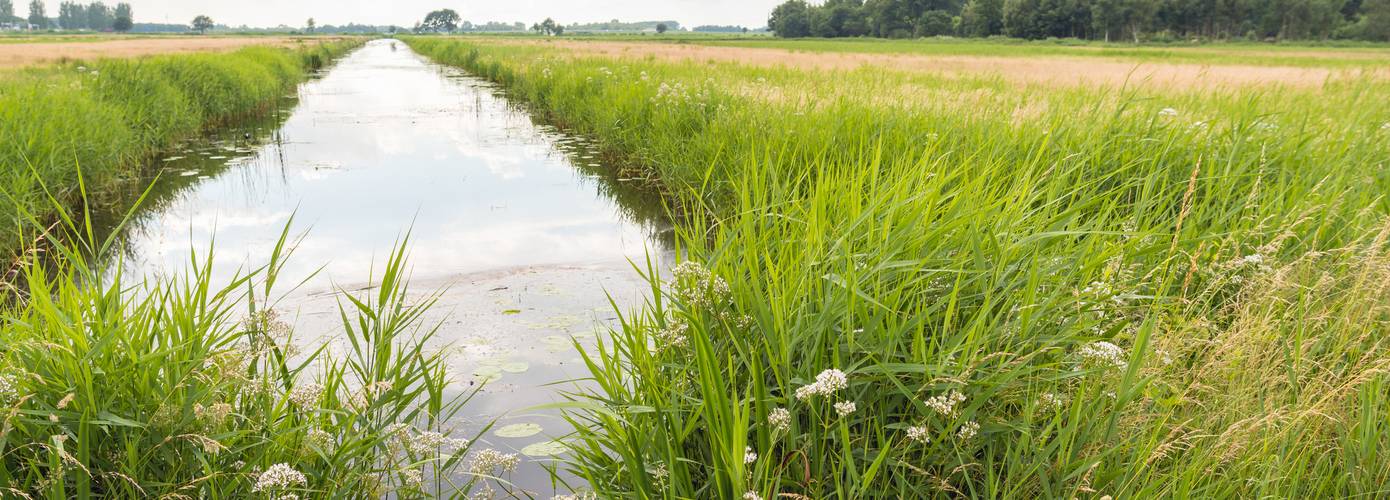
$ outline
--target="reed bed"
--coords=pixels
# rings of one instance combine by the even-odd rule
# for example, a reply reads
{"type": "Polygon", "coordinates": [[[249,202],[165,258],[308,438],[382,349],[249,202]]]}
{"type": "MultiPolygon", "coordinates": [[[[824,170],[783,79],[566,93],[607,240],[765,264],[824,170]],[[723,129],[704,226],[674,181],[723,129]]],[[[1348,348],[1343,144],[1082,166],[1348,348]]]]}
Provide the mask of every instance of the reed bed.
{"type": "Polygon", "coordinates": [[[491,79],[542,117],[599,140],[612,156],[624,158],[672,201],[684,261],[666,276],[646,266],[653,290],[644,306],[624,312],[622,326],[586,357],[594,385],[575,394],[568,414],[575,427],[568,467],[600,497],[701,498],[1044,497],[1048,498],[1249,497],[1312,498],[1378,497],[1390,494],[1390,312],[1386,160],[1390,155],[1390,83],[1370,77],[1332,79],[1314,90],[1263,84],[1205,89],[1023,86],[987,77],[945,77],[875,68],[829,71],[575,55],[559,48],[420,36],[406,40],[418,53],[491,79]]]}
{"type": "Polygon", "coordinates": [[[151,158],[209,127],[223,125],[247,116],[268,111],[310,73],[363,42],[350,39],[288,49],[253,47],[223,54],[197,54],[70,62],[54,66],[0,73],[0,166],[0,215],[0,255],[10,257],[22,252],[36,234],[24,234],[29,213],[42,220],[56,221],[48,196],[75,203],[79,176],[88,184],[93,202],[123,204],[131,200],[111,200],[101,196],[112,182],[138,177],[151,158]]]}

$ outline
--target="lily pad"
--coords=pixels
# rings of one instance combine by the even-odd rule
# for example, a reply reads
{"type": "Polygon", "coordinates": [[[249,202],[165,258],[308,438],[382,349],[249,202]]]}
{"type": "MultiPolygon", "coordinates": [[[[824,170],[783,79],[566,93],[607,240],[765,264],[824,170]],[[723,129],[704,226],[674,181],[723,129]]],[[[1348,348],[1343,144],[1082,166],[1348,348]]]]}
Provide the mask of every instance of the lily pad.
{"type": "Polygon", "coordinates": [[[517,361],[504,363],[500,367],[504,372],[513,373],[521,373],[526,372],[529,368],[529,363],[517,361]]]}
{"type": "Polygon", "coordinates": [[[565,453],[569,449],[563,442],[553,441],[545,441],[532,444],[525,447],[520,450],[522,454],[534,457],[553,456],[565,453]]]}
{"type": "Polygon", "coordinates": [[[567,337],[556,335],[552,335],[541,338],[540,340],[547,350],[553,352],[564,352],[570,350],[572,347],[571,340],[567,337]]]}
{"type": "Polygon", "coordinates": [[[473,375],[483,382],[492,382],[498,380],[502,377],[502,368],[495,366],[479,366],[473,371],[473,375]]]}
{"type": "Polygon", "coordinates": [[[518,424],[513,424],[502,427],[493,432],[496,436],[506,438],[520,438],[533,436],[540,433],[543,429],[540,425],[532,423],[522,423],[518,424]]]}

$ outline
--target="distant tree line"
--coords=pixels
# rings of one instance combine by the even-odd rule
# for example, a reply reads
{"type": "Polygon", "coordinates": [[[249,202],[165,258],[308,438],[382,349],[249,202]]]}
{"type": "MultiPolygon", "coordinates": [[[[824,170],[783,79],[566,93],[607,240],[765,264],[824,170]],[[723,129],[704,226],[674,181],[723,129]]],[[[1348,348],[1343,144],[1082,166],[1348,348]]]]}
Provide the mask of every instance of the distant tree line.
{"type": "Polygon", "coordinates": [[[129,3],[120,3],[113,9],[102,2],[98,1],[85,4],[74,2],[62,2],[59,7],[58,24],[64,30],[116,31],[121,32],[131,31],[133,25],[133,11],[129,3]]]}
{"type": "Polygon", "coordinates": [[[898,38],[937,36],[985,37],[1004,36],[1027,39],[1064,38],[1123,41],[1205,38],[1210,39],[1339,39],[1390,40],[1390,0],[828,0],[816,6],[801,0],[790,0],[775,8],[769,19],[769,28],[779,37],[869,37],[898,38]]]}
{"type": "Polygon", "coordinates": [[[725,26],[721,25],[702,25],[692,29],[693,32],[708,33],[746,33],[750,31],[747,27],[732,25],[725,26]]]}

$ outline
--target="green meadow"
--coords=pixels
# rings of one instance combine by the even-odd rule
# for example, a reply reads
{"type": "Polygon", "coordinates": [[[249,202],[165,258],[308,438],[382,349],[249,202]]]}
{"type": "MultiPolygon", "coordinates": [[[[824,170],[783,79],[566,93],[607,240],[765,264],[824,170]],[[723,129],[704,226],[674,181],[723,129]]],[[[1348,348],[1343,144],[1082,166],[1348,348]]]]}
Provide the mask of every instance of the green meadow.
{"type": "MultiPolygon", "coordinates": [[[[496,38],[407,38],[415,51],[490,79],[544,120],[595,139],[670,205],[684,262],[666,276],[646,265],[652,292],[586,360],[594,384],[574,395],[566,417],[575,425],[569,469],[602,498],[814,498],[915,497],[1078,498],[1370,498],[1390,494],[1390,263],[1387,159],[1390,155],[1390,82],[1370,75],[1350,75],[1314,85],[1066,86],[1017,83],[992,75],[944,75],[874,66],[837,70],[586,54],[569,45],[507,43],[496,38]]],[[[705,43],[817,51],[1085,54],[1090,48],[913,42],[761,40],[705,43]]],[[[1198,49],[1112,49],[1144,60],[1247,61],[1236,46],[1215,57],[1198,49]]]]}

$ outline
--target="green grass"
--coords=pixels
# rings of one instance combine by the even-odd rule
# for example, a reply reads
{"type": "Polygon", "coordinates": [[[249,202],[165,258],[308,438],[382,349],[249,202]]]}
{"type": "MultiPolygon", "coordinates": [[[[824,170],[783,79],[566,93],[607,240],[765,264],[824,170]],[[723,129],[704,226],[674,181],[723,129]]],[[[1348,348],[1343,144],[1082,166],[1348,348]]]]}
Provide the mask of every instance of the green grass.
{"type": "Polygon", "coordinates": [[[1346,498],[1390,495],[1390,299],[1387,242],[1390,135],[1390,83],[1373,79],[1339,80],[1317,88],[1134,89],[1021,86],[990,78],[952,78],[874,69],[833,72],[574,56],[554,47],[491,45],[486,39],[412,38],[414,50],[503,84],[509,94],[553,122],[599,139],[609,152],[643,168],[676,207],[684,264],[666,281],[651,268],[652,294],[588,360],[595,388],[576,395],[573,469],[602,497],[679,498],[1044,497],[1346,498]],[[846,387],[803,399],[796,396],[829,369],[846,373],[846,387]],[[838,416],[834,403],[854,402],[855,412],[838,416]],[[785,426],[768,420],[785,409],[785,426]]]}
{"type": "Polygon", "coordinates": [[[118,272],[111,241],[98,242],[91,226],[59,205],[54,210],[62,220],[50,249],[63,257],[50,263],[28,262],[5,281],[27,286],[8,290],[0,312],[0,489],[5,497],[34,498],[316,498],[445,495],[464,495],[479,476],[461,471],[470,443],[449,436],[449,421],[472,395],[448,390],[445,353],[430,345],[437,326],[422,324],[421,316],[439,295],[410,293],[404,239],[370,281],[376,285],[368,292],[339,294],[341,330],[335,344],[318,345],[295,337],[293,329],[279,317],[278,302],[304,276],[283,276],[281,271],[299,240],[286,228],[261,266],[240,271],[225,284],[211,280],[212,247],[198,254],[177,277],[132,282],[118,272]]]}
{"type": "Polygon", "coordinates": [[[79,175],[84,178],[97,201],[120,204],[131,200],[103,200],[100,195],[113,183],[139,175],[150,158],[205,129],[269,110],[309,73],[362,42],[358,40],[307,45],[298,49],[252,47],[225,54],[198,54],[72,62],[56,66],[0,73],[0,166],[0,215],[0,254],[9,257],[28,247],[33,235],[22,232],[28,214],[52,221],[54,216],[48,195],[72,202],[79,175]]]}

